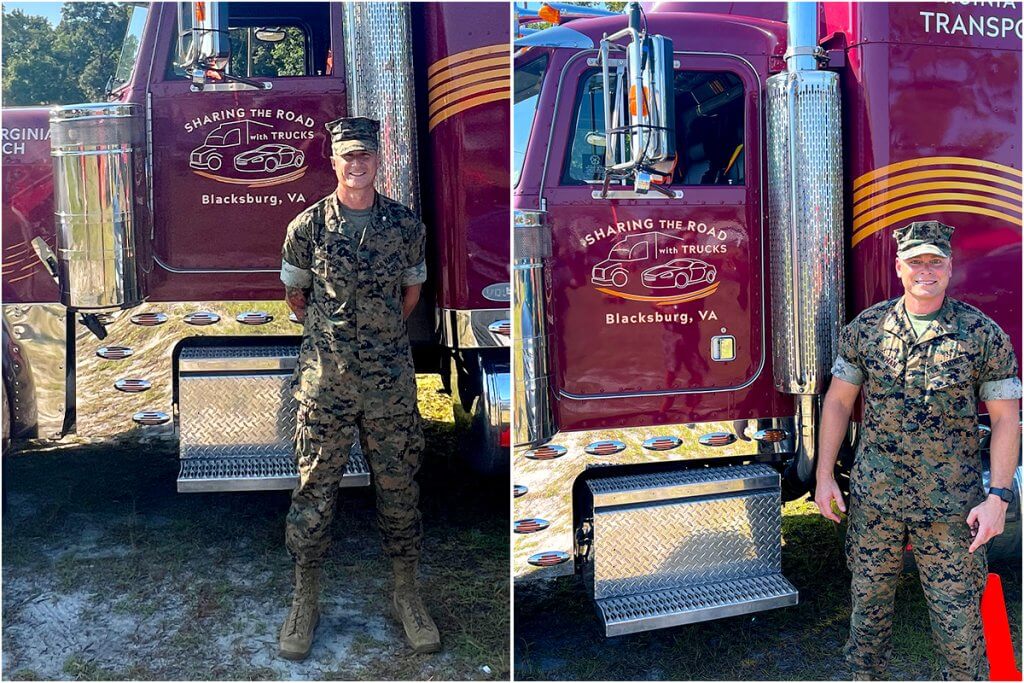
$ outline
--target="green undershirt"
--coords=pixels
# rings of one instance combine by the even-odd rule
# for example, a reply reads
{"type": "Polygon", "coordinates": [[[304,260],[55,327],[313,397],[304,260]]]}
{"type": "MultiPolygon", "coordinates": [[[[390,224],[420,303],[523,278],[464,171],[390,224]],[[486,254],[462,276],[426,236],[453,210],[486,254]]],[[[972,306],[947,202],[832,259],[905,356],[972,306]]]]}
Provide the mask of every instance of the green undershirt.
{"type": "Polygon", "coordinates": [[[915,333],[916,337],[920,337],[934,320],[939,316],[941,308],[931,313],[921,315],[913,314],[908,311],[906,313],[909,321],[915,333]]]}

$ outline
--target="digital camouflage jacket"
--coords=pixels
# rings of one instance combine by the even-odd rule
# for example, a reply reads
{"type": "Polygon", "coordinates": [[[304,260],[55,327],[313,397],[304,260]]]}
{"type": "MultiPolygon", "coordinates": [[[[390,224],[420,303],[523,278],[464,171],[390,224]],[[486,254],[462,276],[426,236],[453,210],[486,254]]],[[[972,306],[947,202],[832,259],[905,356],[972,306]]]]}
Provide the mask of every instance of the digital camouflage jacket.
{"type": "Polygon", "coordinates": [[[908,521],[964,520],[968,510],[984,499],[977,422],[977,401],[1021,398],[1017,361],[1009,338],[993,321],[977,309],[947,296],[936,320],[917,339],[906,316],[903,298],[878,303],[858,315],[841,333],[837,358],[832,369],[833,376],[863,387],[863,415],[851,481],[851,495],[856,500],[908,521]]]}
{"type": "Polygon", "coordinates": [[[301,347],[292,386],[296,401],[315,404],[336,414],[364,415],[370,419],[408,413],[416,409],[415,377],[405,321],[402,316],[402,286],[411,284],[409,274],[422,270],[425,250],[425,227],[410,209],[377,193],[368,226],[360,231],[344,218],[335,192],[300,213],[289,225],[282,251],[282,280],[286,285],[307,289],[307,306],[301,347]]]}

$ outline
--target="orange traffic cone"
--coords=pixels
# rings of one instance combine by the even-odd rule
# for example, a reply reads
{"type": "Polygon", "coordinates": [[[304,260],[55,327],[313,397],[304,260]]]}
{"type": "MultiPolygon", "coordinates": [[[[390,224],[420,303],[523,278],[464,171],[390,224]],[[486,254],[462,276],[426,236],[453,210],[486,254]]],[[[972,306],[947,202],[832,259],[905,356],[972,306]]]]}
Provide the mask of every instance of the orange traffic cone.
{"type": "Polygon", "coordinates": [[[986,648],[990,669],[990,681],[1022,681],[1022,672],[1016,668],[1005,601],[1000,576],[989,572],[986,586],[981,601],[981,611],[986,648]]]}

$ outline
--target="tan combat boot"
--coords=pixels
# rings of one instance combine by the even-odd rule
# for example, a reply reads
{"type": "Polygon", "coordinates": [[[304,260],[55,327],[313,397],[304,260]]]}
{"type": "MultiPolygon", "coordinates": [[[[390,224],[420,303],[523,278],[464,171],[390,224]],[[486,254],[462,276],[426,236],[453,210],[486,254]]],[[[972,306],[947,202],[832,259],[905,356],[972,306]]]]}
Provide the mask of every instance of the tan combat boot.
{"type": "Polygon", "coordinates": [[[309,655],[315,630],[319,620],[320,568],[305,568],[295,565],[295,590],[291,609],[281,629],[279,637],[279,656],[293,660],[303,660],[309,655]]]}
{"type": "Polygon", "coordinates": [[[416,577],[416,561],[393,559],[395,587],[392,603],[392,608],[395,618],[402,624],[407,641],[414,651],[419,654],[438,652],[441,646],[438,630],[430,616],[422,599],[419,594],[416,577]]]}

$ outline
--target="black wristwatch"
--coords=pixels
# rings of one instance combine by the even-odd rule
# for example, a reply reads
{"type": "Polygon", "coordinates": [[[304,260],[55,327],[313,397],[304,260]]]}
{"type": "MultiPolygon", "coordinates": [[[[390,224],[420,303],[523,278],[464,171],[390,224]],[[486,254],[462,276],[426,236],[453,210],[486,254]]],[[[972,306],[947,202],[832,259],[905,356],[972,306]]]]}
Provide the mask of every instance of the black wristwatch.
{"type": "Polygon", "coordinates": [[[995,495],[1008,504],[1014,502],[1014,493],[1012,489],[992,487],[990,487],[988,491],[989,495],[995,495]]]}

